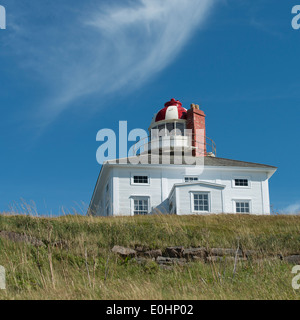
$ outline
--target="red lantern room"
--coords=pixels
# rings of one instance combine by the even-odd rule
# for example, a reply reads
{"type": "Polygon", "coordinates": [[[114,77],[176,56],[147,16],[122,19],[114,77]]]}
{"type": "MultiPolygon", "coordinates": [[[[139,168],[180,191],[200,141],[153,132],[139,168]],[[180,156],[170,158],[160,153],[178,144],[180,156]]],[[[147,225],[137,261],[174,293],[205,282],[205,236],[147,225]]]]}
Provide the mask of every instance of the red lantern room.
{"type": "MultiPolygon", "coordinates": [[[[161,152],[165,145],[169,149],[174,150],[177,148],[193,148],[193,156],[204,156],[208,155],[207,150],[205,122],[205,115],[203,111],[199,109],[199,105],[192,104],[189,110],[183,107],[181,102],[173,98],[169,101],[165,103],[164,108],[154,115],[149,130],[150,136],[152,141],[159,140],[158,148],[161,152]],[[164,137],[168,137],[168,143],[163,143],[164,137]]],[[[212,140],[211,142],[212,148],[213,153],[215,153],[215,146],[212,140]]],[[[153,150],[153,143],[152,144],[152,152],[153,150]]]]}

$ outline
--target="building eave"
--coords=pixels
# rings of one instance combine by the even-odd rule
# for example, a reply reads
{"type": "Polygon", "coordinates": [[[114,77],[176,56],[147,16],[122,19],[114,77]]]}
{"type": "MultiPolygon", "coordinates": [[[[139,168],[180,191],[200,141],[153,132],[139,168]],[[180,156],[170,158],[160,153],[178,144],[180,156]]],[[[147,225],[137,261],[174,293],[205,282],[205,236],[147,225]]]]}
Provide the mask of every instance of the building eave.
{"type": "Polygon", "coordinates": [[[191,182],[175,183],[172,188],[168,196],[168,198],[170,198],[175,189],[175,188],[180,187],[189,186],[203,185],[205,186],[218,188],[223,189],[227,186],[226,185],[215,183],[208,182],[204,181],[198,181],[194,182],[191,182]]]}

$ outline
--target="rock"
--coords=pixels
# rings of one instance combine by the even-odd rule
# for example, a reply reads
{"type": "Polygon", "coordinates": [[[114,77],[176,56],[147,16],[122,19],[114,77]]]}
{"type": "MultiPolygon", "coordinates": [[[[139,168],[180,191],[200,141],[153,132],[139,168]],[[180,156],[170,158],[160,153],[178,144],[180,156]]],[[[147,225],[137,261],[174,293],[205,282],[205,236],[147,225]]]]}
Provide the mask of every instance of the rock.
{"type": "Polygon", "coordinates": [[[174,264],[181,265],[186,265],[187,261],[186,259],[182,258],[175,258],[165,257],[159,256],[161,257],[157,257],[156,262],[160,265],[176,265],[174,264]]]}
{"type": "Polygon", "coordinates": [[[207,256],[205,259],[201,257],[197,256],[192,256],[192,261],[203,262],[207,262],[207,256]]]}
{"type": "Polygon", "coordinates": [[[292,255],[290,256],[284,257],[283,260],[289,263],[297,265],[300,265],[300,255],[292,255]]]}
{"type": "Polygon", "coordinates": [[[145,252],[145,256],[148,257],[152,258],[156,258],[160,256],[162,256],[162,252],[159,248],[158,250],[150,250],[145,252]]]}
{"type": "Polygon", "coordinates": [[[206,261],[207,256],[208,254],[206,248],[200,247],[198,248],[192,248],[184,249],[183,253],[183,257],[189,260],[193,259],[197,260],[201,259],[200,260],[206,261]]]}
{"type": "Polygon", "coordinates": [[[112,248],[112,252],[113,252],[125,258],[128,257],[135,257],[137,252],[135,250],[128,248],[127,248],[120,246],[115,246],[112,248]]]}
{"type": "Polygon", "coordinates": [[[21,243],[21,242],[30,244],[37,247],[45,246],[45,244],[40,240],[36,238],[29,236],[25,234],[21,234],[13,232],[5,231],[0,231],[0,238],[1,238],[15,242],[21,243]]]}
{"type": "Polygon", "coordinates": [[[138,256],[144,256],[145,252],[149,250],[149,248],[145,246],[139,246],[139,245],[135,247],[135,251],[136,251],[138,256]]]}
{"type": "MultiPolygon", "coordinates": [[[[236,249],[220,248],[214,248],[210,250],[210,255],[215,256],[230,256],[235,257],[237,251],[236,249]]],[[[243,256],[243,254],[242,250],[238,250],[238,256],[241,257],[243,256]]]]}
{"type": "Polygon", "coordinates": [[[166,249],[166,253],[169,257],[178,258],[182,258],[183,256],[184,247],[180,246],[176,246],[172,247],[167,247],[166,249]]]}
{"type": "Polygon", "coordinates": [[[158,258],[157,256],[156,262],[159,264],[172,264],[172,258],[160,256],[158,258]]]}

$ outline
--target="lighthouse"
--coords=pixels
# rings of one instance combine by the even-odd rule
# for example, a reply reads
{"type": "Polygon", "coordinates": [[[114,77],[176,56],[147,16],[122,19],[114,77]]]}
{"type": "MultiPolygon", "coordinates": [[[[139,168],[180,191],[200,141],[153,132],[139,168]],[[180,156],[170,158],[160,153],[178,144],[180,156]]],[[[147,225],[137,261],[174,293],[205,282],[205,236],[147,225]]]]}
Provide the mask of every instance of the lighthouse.
{"type": "Polygon", "coordinates": [[[276,167],[269,165],[219,157],[216,153],[216,145],[206,134],[206,116],[204,110],[200,109],[199,105],[192,103],[189,107],[185,107],[179,100],[173,98],[167,102],[155,113],[148,128],[149,136],[142,145],[143,149],[141,153],[128,158],[108,161],[103,164],[94,190],[88,211],[89,216],[128,216],[156,214],[196,215],[219,214],[245,214],[270,215],[269,180],[276,171],[276,167]],[[165,154],[167,157],[171,161],[164,161],[165,154]],[[183,161],[177,160],[182,157],[183,161]]]}
{"type": "MultiPolygon", "coordinates": [[[[183,108],[181,101],[173,99],[165,103],[163,108],[156,113],[153,117],[150,125],[148,129],[149,133],[149,137],[143,146],[146,153],[158,153],[162,155],[170,152],[173,155],[190,155],[195,157],[212,156],[216,156],[216,146],[213,140],[206,136],[205,117],[205,113],[199,109],[199,105],[191,104],[190,109],[183,108]]],[[[137,145],[141,146],[139,141],[137,145]]]]}

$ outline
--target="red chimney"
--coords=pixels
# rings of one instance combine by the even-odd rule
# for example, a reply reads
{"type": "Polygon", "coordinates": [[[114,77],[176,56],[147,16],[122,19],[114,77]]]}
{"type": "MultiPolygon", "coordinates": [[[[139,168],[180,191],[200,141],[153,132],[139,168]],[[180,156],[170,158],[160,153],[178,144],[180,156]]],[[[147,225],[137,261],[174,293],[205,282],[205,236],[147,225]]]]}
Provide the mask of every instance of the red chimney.
{"type": "Polygon", "coordinates": [[[206,117],[203,111],[199,110],[199,106],[197,105],[192,104],[190,109],[188,110],[187,115],[187,124],[186,128],[192,130],[192,146],[195,147],[192,154],[197,157],[198,156],[206,156],[207,152],[206,147],[206,136],[205,117],[206,117]]]}

